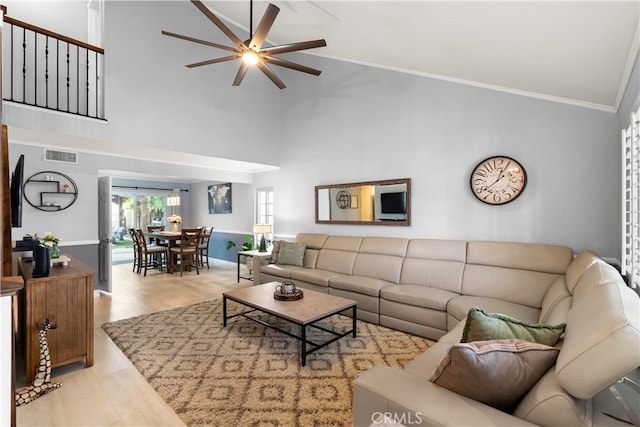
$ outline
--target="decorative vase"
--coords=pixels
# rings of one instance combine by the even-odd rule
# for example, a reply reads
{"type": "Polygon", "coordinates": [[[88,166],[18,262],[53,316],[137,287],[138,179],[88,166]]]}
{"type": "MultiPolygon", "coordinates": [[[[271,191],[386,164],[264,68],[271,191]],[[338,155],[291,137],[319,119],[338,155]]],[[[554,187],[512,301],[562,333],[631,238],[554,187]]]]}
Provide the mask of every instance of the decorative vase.
{"type": "Polygon", "coordinates": [[[173,228],[173,232],[178,232],[178,223],[174,223],[172,224],[173,228]]]}
{"type": "Polygon", "coordinates": [[[60,250],[58,245],[57,244],[53,244],[53,245],[50,249],[50,258],[54,259],[55,258],[59,258],[60,256],[60,250]]]}

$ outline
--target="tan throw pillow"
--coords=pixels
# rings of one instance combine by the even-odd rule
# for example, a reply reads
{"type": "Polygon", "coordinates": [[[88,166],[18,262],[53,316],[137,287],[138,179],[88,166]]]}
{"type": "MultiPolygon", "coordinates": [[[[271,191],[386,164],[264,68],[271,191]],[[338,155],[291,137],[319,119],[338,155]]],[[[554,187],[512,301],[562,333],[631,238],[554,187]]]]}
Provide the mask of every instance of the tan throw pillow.
{"type": "Polygon", "coordinates": [[[277,240],[279,241],[274,241],[272,242],[272,246],[271,257],[269,262],[275,264],[278,262],[279,251],[281,245],[281,241],[277,240]]]}
{"type": "Polygon", "coordinates": [[[495,340],[454,344],[428,380],[457,393],[504,411],[511,412],[522,398],[555,363],[559,350],[553,347],[517,339],[495,340]]]}
{"type": "Polygon", "coordinates": [[[550,325],[526,323],[506,315],[495,313],[489,313],[477,307],[474,307],[469,310],[463,332],[461,342],[468,342],[501,339],[508,339],[515,338],[547,345],[552,346],[558,342],[565,329],[566,324],[550,325]]]}
{"type": "Polygon", "coordinates": [[[306,245],[301,243],[293,243],[282,241],[280,247],[278,258],[278,264],[283,265],[287,265],[304,266],[304,256],[306,248],[306,245]]]}

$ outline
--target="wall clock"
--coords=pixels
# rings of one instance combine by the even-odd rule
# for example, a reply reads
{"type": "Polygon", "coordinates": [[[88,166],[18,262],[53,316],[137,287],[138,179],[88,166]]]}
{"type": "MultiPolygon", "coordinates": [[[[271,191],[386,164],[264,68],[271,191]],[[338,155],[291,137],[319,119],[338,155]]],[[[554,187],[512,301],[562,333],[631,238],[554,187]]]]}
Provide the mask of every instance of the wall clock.
{"type": "Polygon", "coordinates": [[[506,156],[493,156],[483,160],[474,168],[470,178],[470,184],[473,194],[482,202],[493,205],[500,205],[508,203],[516,199],[524,191],[527,181],[526,171],[518,161],[506,156]]]}

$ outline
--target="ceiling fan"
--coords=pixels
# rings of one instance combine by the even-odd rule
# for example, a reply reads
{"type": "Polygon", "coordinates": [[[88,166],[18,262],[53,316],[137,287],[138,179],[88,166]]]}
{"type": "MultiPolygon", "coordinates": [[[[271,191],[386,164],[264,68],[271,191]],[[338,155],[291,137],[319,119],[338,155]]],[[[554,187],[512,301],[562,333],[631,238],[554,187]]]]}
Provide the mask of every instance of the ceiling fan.
{"type": "Polygon", "coordinates": [[[238,59],[242,59],[240,66],[233,82],[233,86],[239,86],[243,79],[249,67],[253,65],[259,69],[277,86],[283,90],[286,86],[279,77],[266,64],[270,64],[318,76],[322,71],[275,57],[275,55],[327,46],[325,40],[321,39],[267,47],[262,46],[280,10],[277,6],[270,3],[253,35],[253,0],[250,0],[250,34],[248,40],[243,41],[237,36],[206,6],[200,0],[190,0],[194,5],[230,39],[236,46],[231,47],[166,31],[160,31],[165,35],[233,52],[232,55],[186,65],[186,67],[190,68],[238,59]]]}

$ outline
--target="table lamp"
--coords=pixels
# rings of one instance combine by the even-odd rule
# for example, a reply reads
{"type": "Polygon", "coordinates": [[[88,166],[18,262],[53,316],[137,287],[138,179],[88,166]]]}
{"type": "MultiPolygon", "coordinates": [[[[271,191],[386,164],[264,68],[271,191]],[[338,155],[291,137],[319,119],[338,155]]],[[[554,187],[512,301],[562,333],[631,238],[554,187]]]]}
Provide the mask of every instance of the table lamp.
{"type": "Polygon", "coordinates": [[[266,252],[266,247],[265,234],[270,234],[272,231],[272,226],[269,224],[254,224],[253,229],[254,234],[258,235],[259,234],[263,235],[262,236],[260,242],[259,248],[259,252],[266,252]]]}

